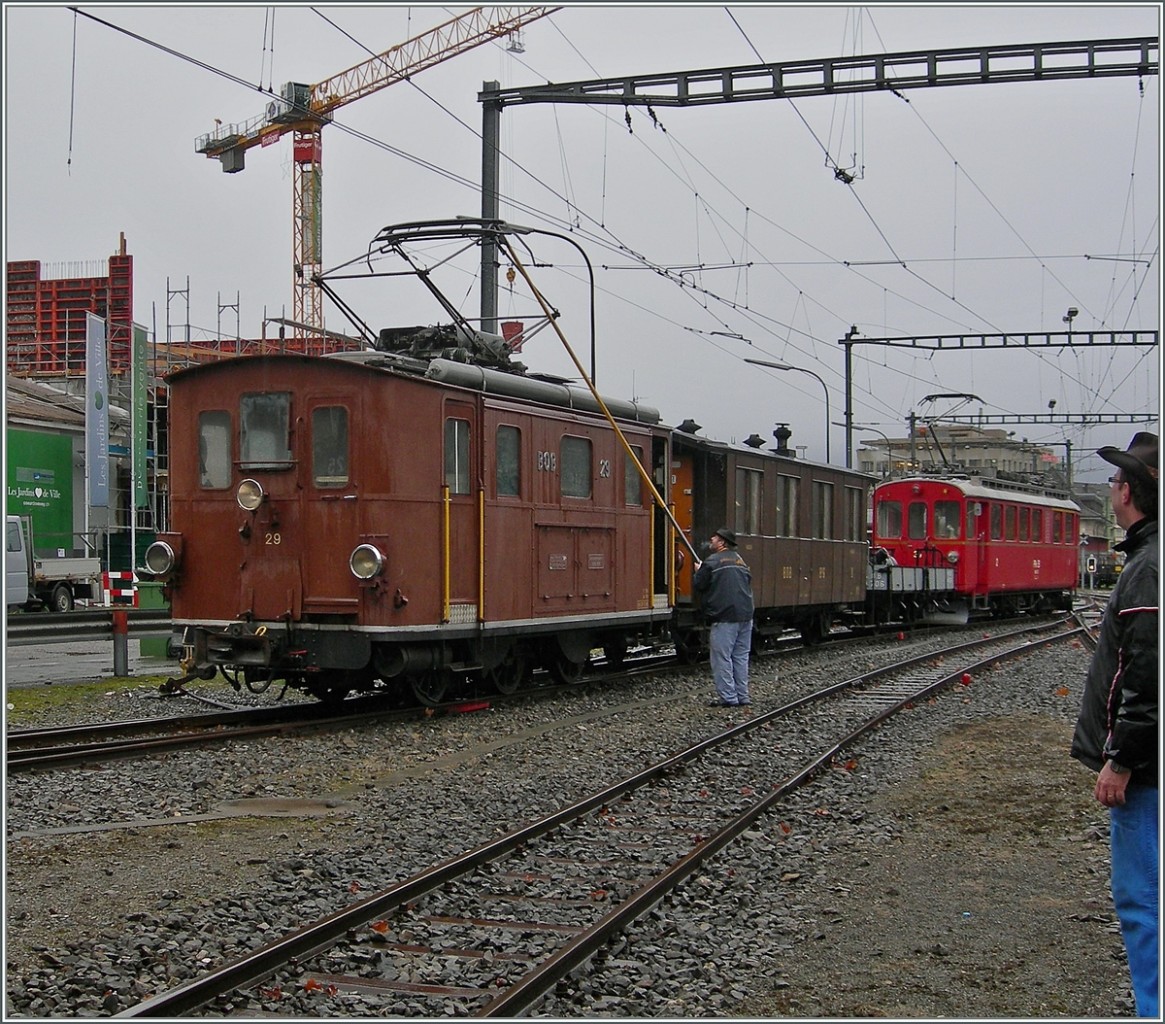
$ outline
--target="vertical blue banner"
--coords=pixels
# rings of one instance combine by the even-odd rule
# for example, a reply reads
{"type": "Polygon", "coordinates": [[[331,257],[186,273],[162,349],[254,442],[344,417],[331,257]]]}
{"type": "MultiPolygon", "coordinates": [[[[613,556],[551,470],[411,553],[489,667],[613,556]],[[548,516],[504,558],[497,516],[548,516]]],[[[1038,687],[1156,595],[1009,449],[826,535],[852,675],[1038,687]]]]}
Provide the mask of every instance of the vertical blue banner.
{"type": "Polygon", "coordinates": [[[109,450],[108,371],[106,347],[106,327],[104,319],[87,312],[86,320],[86,452],[88,483],[88,499],[90,507],[109,507],[109,450]]]}
{"type": "Polygon", "coordinates": [[[147,482],[147,428],[148,406],[147,332],[145,328],[135,324],[132,328],[132,369],[133,373],[132,420],[132,460],[134,483],[134,508],[144,508],[150,503],[147,482]]]}

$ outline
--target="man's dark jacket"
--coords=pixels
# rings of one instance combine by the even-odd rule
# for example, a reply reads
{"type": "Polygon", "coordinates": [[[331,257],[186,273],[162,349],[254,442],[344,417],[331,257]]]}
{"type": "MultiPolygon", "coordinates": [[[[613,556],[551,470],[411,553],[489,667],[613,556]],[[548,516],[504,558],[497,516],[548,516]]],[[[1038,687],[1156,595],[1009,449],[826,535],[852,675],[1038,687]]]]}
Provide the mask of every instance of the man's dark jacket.
{"type": "Polygon", "coordinates": [[[702,609],[709,622],[744,622],[752,619],[754,611],[750,569],[734,549],[727,549],[709,555],[701,564],[693,579],[693,588],[700,597],[702,609]]]}
{"type": "Polygon", "coordinates": [[[1097,772],[1110,759],[1131,770],[1131,783],[1158,786],[1159,596],[1158,584],[1159,568],[1158,522],[1144,518],[1130,527],[1125,540],[1114,548],[1127,554],[1125,565],[1112,592],[1101,625],[1099,643],[1091,661],[1070,754],[1097,772]]]}

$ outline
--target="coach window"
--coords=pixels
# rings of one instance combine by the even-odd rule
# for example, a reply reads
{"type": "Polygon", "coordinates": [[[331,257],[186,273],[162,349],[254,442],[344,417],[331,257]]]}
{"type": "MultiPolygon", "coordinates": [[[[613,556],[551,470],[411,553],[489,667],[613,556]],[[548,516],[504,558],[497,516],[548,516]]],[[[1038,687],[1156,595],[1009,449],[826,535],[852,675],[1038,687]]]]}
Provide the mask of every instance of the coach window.
{"type": "Polygon", "coordinates": [[[642,506],[642,480],[639,469],[643,461],[643,449],[638,446],[630,446],[635,457],[634,461],[627,458],[625,450],[623,454],[624,464],[624,503],[628,506],[642,506]]]}
{"type": "Polygon", "coordinates": [[[883,539],[900,539],[902,535],[902,507],[900,501],[882,500],[877,504],[877,532],[879,537],[883,539]]]}
{"type": "Polygon", "coordinates": [[[470,477],[469,458],[470,446],[469,421],[447,417],[445,422],[444,441],[445,445],[444,458],[445,482],[451,494],[470,494],[470,477]]]}
{"type": "Polygon", "coordinates": [[[329,406],[315,408],[312,413],[312,468],[314,483],[317,488],[342,487],[348,483],[349,477],[348,410],[341,406],[329,406]]]}
{"type": "Polygon", "coordinates": [[[1007,540],[1014,541],[1017,535],[1016,526],[1016,507],[1008,504],[1005,508],[1005,536],[1007,540]]]}
{"type": "Polygon", "coordinates": [[[503,425],[498,427],[496,437],[496,496],[516,497],[520,495],[520,432],[518,427],[503,425]]]}
{"type": "Polygon", "coordinates": [[[1063,513],[1059,512],[1053,512],[1052,517],[1052,543],[1058,544],[1063,542],[1063,513]]]}
{"type": "Polygon", "coordinates": [[[845,535],[844,539],[850,541],[865,540],[865,526],[863,512],[863,492],[860,488],[845,487],[846,508],[845,535]]]}
{"type": "Polygon", "coordinates": [[[923,502],[911,502],[908,507],[907,514],[907,523],[908,535],[909,539],[923,540],[927,539],[927,505],[923,502]]]}
{"type": "Polygon", "coordinates": [[[1031,510],[1026,507],[1019,509],[1019,541],[1025,542],[1030,540],[1030,518],[1031,510]]]}
{"type": "Polygon", "coordinates": [[[735,522],[737,531],[746,534],[755,535],[760,533],[760,518],[762,483],[762,471],[737,467],[736,474],[735,522]]]}
{"type": "Polygon", "coordinates": [[[1042,509],[1032,509],[1032,541],[1036,543],[1042,543],[1044,540],[1043,515],[1042,509]]]}
{"type": "Polygon", "coordinates": [[[215,410],[203,412],[199,414],[199,478],[201,487],[217,489],[229,487],[231,477],[231,428],[229,412],[215,410]]]}
{"type": "Polygon", "coordinates": [[[240,460],[244,468],[284,468],[291,464],[291,456],[289,438],[290,410],[290,394],[286,392],[245,393],[241,400],[240,435],[240,460]]]}
{"type": "Polygon", "coordinates": [[[990,503],[990,538],[994,540],[1001,540],[1003,535],[1003,525],[1002,506],[996,502],[990,503]]]}
{"type": "Polygon", "coordinates": [[[799,535],[798,530],[797,510],[798,496],[798,477],[783,475],[777,475],[776,532],[778,536],[794,537],[799,535]]]}
{"type": "Polygon", "coordinates": [[[958,501],[936,501],[934,508],[934,530],[936,539],[955,539],[959,538],[960,506],[958,501]]]}
{"type": "Polygon", "coordinates": [[[1073,513],[1067,513],[1065,519],[1065,525],[1066,527],[1064,539],[1064,544],[1073,544],[1077,531],[1076,515],[1073,513]]]}
{"type": "Polygon", "coordinates": [[[834,511],[833,507],[834,497],[834,488],[832,484],[820,482],[813,482],[813,537],[817,539],[833,539],[833,526],[834,511]]]}
{"type": "Polygon", "coordinates": [[[564,497],[590,498],[592,494],[592,444],[589,439],[567,435],[562,438],[560,447],[561,481],[561,492],[564,497]]]}

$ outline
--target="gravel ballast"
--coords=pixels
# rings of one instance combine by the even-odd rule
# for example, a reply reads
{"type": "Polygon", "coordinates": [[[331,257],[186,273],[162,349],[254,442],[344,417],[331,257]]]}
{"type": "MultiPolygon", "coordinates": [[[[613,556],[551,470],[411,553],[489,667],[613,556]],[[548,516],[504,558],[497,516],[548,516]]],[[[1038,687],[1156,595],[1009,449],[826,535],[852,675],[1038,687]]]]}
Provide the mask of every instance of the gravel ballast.
{"type": "MultiPolygon", "coordinates": [[[[1076,640],[1013,661],[895,719],[706,865],[683,889],[644,917],[590,969],[564,981],[538,1014],[558,1017],[1009,1016],[1113,1017],[1133,1014],[1127,974],[1108,889],[1107,813],[1091,798],[1092,776],[1066,754],[1089,654],[1076,640]]],[[[569,803],[600,781],[613,781],[728,725],[740,712],[705,708],[711,687],[706,666],[643,683],[581,686],[566,696],[541,695],[498,709],[353,728],[336,733],[283,736],[63,772],[18,774],[7,780],[6,909],[7,1015],[104,1017],[423,869],[436,860],[569,803]]],[[[753,711],[764,712],[831,679],[864,672],[877,657],[866,649],[753,660],[753,711]]],[[[119,680],[88,688],[94,699],[69,705],[76,720],[143,717],[161,706],[150,686],[119,680]]],[[[346,998],[282,987],[278,999],[238,998],[238,1013],[343,1015],[352,1008],[346,998]]],[[[776,784],[796,765],[797,742],[774,731],[765,769],[776,784]]],[[[391,1010],[398,1014],[462,1014],[464,1007],[408,998],[391,1010]]],[[[33,723],[10,711],[10,725],[47,724],[67,717],[55,710],[33,723]]],[[[234,696],[216,683],[196,688],[207,695],[234,696]]]]}

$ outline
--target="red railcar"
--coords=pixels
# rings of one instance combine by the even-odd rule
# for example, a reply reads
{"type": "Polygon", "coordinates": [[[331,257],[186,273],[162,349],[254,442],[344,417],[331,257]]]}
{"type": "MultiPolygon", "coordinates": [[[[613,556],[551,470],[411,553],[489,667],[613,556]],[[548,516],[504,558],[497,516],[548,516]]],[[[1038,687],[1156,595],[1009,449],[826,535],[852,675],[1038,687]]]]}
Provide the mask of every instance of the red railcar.
{"type": "Polygon", "coordinates": [[[1024,610],[1069,607],[1078,576],[1079,507],[1069,499],[990,479],[915,477],[882,482],[874,489],[873,542],[875,551],[882,549],[899,567],[954,567],[954,589],[970,611],[1008,614],[1024,610]]]}
{"type": "MultiPolygon", "coordinates": [[[[668,575],[654,557],[655,516],[650,495],[606,419],[585,407],[591,396],[578,389],[437,359],[422,374],[403,371],[394,357],[373,352],[343,357],[267,356],[235,358],[184,370],[170,377],[170,476],[172,532],[162,535],[146,559],[167,583],[174,623],[185,628],[197,672],[223,669],[255,690],[278,678],[327,700],[389,681],[435,703],[454,679],[477,673],[503,693],[517,687],[532,664],[545,665],[561,679],[579,675],[593,646],[619,658],[629,638],[666,626],[668,575]]],[[[608,404],[641,464],[664,464],[668,434],[655,411],[629,402],[608,404]]]]}

